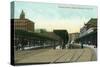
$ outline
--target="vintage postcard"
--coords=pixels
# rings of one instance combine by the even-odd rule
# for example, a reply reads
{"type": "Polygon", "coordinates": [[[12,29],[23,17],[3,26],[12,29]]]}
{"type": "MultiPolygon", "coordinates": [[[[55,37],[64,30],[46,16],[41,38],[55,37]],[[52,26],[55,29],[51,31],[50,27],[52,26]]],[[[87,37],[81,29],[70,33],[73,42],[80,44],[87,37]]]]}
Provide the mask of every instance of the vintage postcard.
{"type": "Polygon", "coordinates": [[[84,5],[63,4],[53,3],[49,3],[33,2],[15,1],[13,2],[11,2],[11,64],[13,65],[17,65],[36,64],[43,64],[62,63],[83,62],[93,61],[97,61],[97,20],[98,20],[97,13],[97,8],[96,6],[84,5]]]}

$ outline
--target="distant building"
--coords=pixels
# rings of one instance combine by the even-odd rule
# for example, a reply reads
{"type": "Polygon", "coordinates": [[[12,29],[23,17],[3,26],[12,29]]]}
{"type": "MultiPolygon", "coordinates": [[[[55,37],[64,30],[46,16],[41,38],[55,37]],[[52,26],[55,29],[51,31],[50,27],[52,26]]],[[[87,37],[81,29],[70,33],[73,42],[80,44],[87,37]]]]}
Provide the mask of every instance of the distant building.
{"type": "Polygon", "coordinates": [[[80,30],[80,37],[79,35],[81,43],[91,45],[95,45],[97,48],[97,18],[91,18],[80,30]]]}
{"type": "Polygon", "coordinates": [[[78,37],[79,39],[79,34],[81,33],[69,33],[69,42],[75,41],[78,37]]]}
{"type": "Polygon", "coordinates": [[[14,29],[17,30],[22,30],[30,32],[34,32],[34,22],[30,21],[30,20],[25,18],[25,14],[23,10],[22,11],[20,15],[20,18],[18,19],[14,19],[14,29]]]}

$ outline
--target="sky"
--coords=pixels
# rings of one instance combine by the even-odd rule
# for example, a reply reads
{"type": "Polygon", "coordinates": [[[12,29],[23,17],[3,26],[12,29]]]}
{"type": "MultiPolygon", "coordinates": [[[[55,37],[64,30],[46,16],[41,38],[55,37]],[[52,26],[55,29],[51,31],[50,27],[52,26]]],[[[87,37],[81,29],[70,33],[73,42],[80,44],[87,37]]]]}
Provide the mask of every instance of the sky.
{"type": "Polygon", "coordinates": [[[92,18],[97,18],[97,8],[96,6],[76,5],[59,4],[49,3],[45,3],[31,2],[15,1],[14,4],[15,2],[14,9],[15,9],[14,12],[14,18],[19,18],[20,14],[22,10],[25,12],[25,16],[28,20],[29,19],[35,23],[35,29],[46,29],[48,31],[53,31],[55,29],[64,29],[68,31],[70,33],[80,32],[80,28],[83,27],[84,23],[86,23],[92,18]]]}

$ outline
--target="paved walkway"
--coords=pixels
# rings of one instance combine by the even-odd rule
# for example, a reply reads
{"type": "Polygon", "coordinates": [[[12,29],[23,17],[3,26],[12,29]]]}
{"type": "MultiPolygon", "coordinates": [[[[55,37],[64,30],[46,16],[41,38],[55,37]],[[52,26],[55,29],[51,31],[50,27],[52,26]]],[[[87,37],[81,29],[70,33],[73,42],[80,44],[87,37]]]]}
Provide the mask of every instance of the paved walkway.
{"type": "Polygon", "coordinates": [[[34,50],[22,51],[16,52],[16,56],[15,54],[16,58],[16,60],[15,58],[16,63],[56,63],[63,62],[67,63],[72,62],[76,62],[91,61],[95,61],[96,60],[96,56],[94,52],[89,48],[79,49],[62,49],[64,50],[60,49],[56,49],[56,50],[48,48],[49,49],[42,49],[34,50]]]}

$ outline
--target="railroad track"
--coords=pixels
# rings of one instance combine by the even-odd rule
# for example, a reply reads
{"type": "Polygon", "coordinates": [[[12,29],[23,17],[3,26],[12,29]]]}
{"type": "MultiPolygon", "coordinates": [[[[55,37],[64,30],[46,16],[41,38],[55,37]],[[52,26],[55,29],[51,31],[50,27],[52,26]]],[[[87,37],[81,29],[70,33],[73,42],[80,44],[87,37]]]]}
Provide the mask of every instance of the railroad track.
{"type": "Polygon", "coordinates": [[[66,63],[70,62],[74,62],[78,60],[83,53],[85,51],[81,50],[79,53],[79,50],[75,49],[77,50],[72,51],[74,50],[67,50],[67,52],[66,52],[57,58],[53,61],[50,63],[60,63],[65,62],[66,63]]]}
{"type": "Polygon", "coordinates": [[[91,61],[92,56],[91,58],[92,55],[88,54],[90,55],[87,54],[87,55],[84,60],[84,57],[87,52],[87,50],[90,51],[87,49],[74,49],[74,52],[73,50],[69,50],[65,53],[50,63],[61,63],[59,62],[64,63],[76,62],[83,61],[91,61]],[[69,51],[69,52],[68,53],[68,51],[69,51]],[[88,56],[88,57],[87,58],[87,56],[88,56]]]}
{"type": "Polygon", "coordinates": [[[82,56],[85,51],[83,50],[82,49],[79,53],[78,50],[75,54],[74,56],[73,54],[72,60],[71,58],[70,62],[77,62],[78,59],[82,56]]]}
{"type": "Polygon", "coordinates": [[[85,47],[84,52],[81,56],[76,62],[82,62],[91,61],[92,56],[91,58],[92,54],[90,48],[86,48],[85,47]]]}
{"type": "MultiPolygon", "coordinates": [[[[75,50],[71,58],[70,58],[70,60],[68,61],[67,62],[76,62],[82,55],[84,53],[84,50],[80,50],[80,51],[79,50],[75,50]]],[[[66,58],[67,59],[67,58],[66,58]]],[[[66,62],[66,61],[65,61],[66,62]]]]}
{"type": "Polygon", "coordinates": [[[66,52],[59,57],[54,60],[55,61],[49,62],[51,63],[55,63],[67,53],[68,53],[68,51],[66,52]]]}

